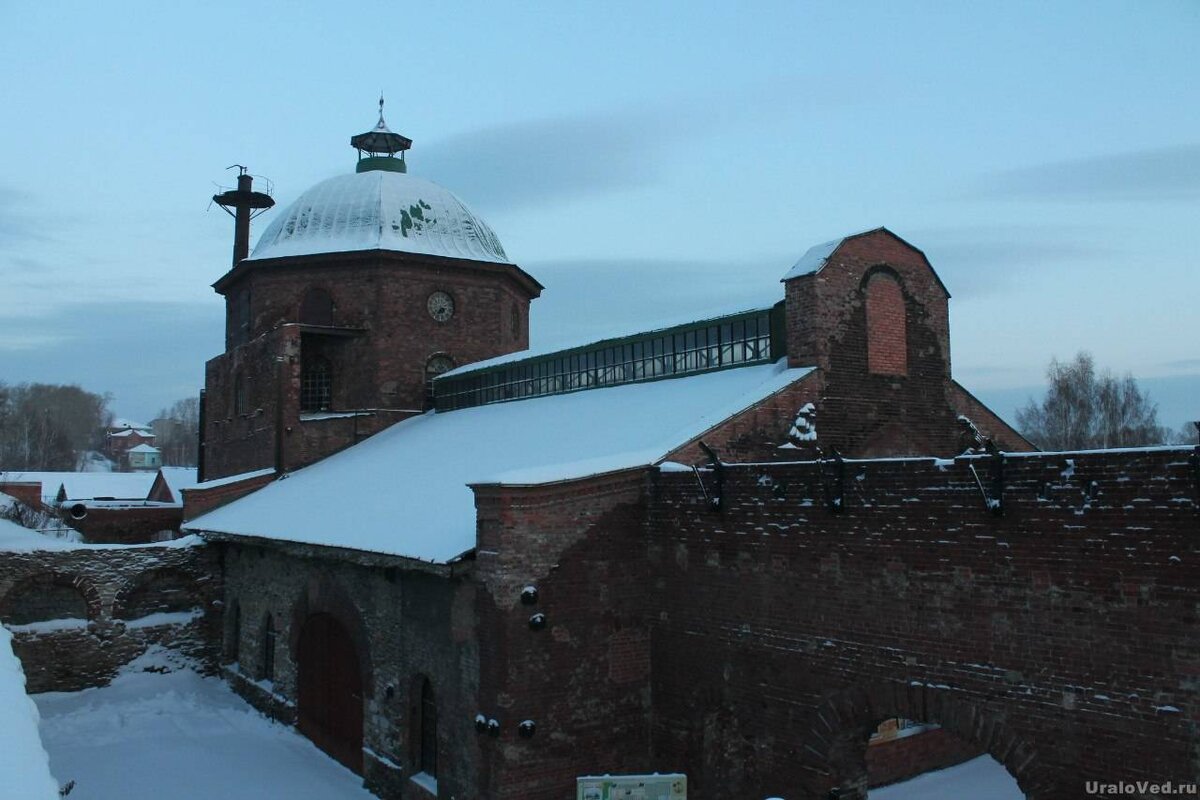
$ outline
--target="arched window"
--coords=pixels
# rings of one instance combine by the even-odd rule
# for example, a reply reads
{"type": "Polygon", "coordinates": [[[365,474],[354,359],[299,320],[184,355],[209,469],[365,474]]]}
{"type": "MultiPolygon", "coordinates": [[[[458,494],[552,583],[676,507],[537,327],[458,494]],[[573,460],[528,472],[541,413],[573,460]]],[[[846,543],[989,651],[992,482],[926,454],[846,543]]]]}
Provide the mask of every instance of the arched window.
{"type": "Polygon", "coordinates": [[[233,663],[238,662],[239,656],[241,629],[241,612],[240,603],[234,599],[229,615],[230,619],[228,626],[228,637],[226,649],[226,659],[228,663],[233,663]]]}
{"type": "Polygon", "coordinates": [[[880,270],[873,273],[867,280],[866,289],[867,364],[869,373],[889,375],[907,375],[907,363],[906,308],[902,289],[896,279],[886,271],[880,270]]]}
{"type": "Polygon", "coordinates": [[[418,763],[419,771],[433,777],[437,777],[437,707],[430,681],[426,676],[420,682],[420,692],[418,718],[417,722],[418,728],[419,744],[418,763]]]}
{"type": "Polygon", "coordinates": [[[326,326],[332,326],[334,306],[331,295],[323,289],[317,288],[311,288],[305,293],[300,307],[299,322],[303,324],[326,326]]]}
{"type": "Polygon", "coordinates": [[[239,372],[235,377],[234,382],[233,401],[234,409],[234,413],[240,415],[248,413],[249,403],[247,381],[244,375],[239,372]]]}
{"type": "Polygon", "coordinates": [[[320,356],[304,356],[302,361],[300,395],[300,412],[312,412],[329,410],[331,406],[332,390],[332,378],[330,365],[328,360],[320,356]]]}
{"type": "Polygon", "coordinates": [[[435,377],[454,368],[454,362],[450,357],[444,354],[436,354],[427,360],[425,374],[425,409],[434,408],[434,393],[433,382],[435,377]]]}
{"type": "Polygon", "coordinates": [[[273,681],[275,672],[275,656],[276,634],[272,615],[267,613],[264,623],[262,638],[261,679],[273,681]]]}

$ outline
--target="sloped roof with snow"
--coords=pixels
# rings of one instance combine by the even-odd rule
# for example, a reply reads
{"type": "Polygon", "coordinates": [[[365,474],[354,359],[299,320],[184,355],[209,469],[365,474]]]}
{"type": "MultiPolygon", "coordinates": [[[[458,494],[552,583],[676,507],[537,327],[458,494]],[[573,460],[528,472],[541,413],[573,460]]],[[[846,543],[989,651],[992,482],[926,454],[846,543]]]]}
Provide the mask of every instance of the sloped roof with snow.
{"type": "Polygon", "coordinates": [[[248,261],[328,253],[380,249],[498,263],[510,263],[499,240],[490,227],[450,191],[430,181],[398,172],[373,170],[330,178],[307,190],[265,229],[248,261]]]}
{"type": "Polygon", "coordinates": [[[806,376],[811,369],[786,369],[782,362],[476,407],[448,412],[431,412],[399,423],[365,441],[189,522],[185,530],[260,537],[383,553],[438,563],[451,562],[475,546],[476,520],[473,494],[468,483],[531,484],[553,482],[652,464],[724,420],[806,376]]]}
{"type": "Polygon", "coordinates": [[[125,500],[145,500],[156,477],[154,472],[106,473],[51,473],[59,476],[59,482],[54,492],[47,492],[47,486],[43,483],[43,495],[57,494],[58,485],[62,487],[66,500],[84,500],[100,498],[109,498],[125,500]]]}
{"type": "Polygon", "coordinates": [[[797,277],[817,272],[824,267],[830,257],[844,241],[846,237],[841,237],[811,247],[804,253],[781,280],[785,281],[797,277]]]}
{"type": "Polygon", "coordinates": [[[159,453],[160,449],[145,443],[143,443],[129,449],[128,453],[159,453]]]}

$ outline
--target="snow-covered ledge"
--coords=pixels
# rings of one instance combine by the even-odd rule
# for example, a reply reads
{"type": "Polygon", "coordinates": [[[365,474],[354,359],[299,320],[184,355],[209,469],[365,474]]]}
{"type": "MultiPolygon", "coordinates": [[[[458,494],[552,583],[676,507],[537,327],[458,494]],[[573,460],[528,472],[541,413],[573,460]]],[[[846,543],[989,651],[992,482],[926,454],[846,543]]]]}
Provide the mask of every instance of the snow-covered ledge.
{"type": "Polygon", "coordinates": [[[436,777],[428,773],[421,771],[411,776],[410,781],[428,792],[430,796],[435,798],[438,796],[437,781],[436,777]]]}
{"type": "Polygon", "coordinates": [[[10,632],[0,625],[0,776],[4,777],[0,785],[0,798],[18,800],[59,800],[59,786],[50,773],[48,756],[42,744],[39,733],[39,714],[35,705],[25,692],[25,677],[20,662],[13,653],[10,632]]]}

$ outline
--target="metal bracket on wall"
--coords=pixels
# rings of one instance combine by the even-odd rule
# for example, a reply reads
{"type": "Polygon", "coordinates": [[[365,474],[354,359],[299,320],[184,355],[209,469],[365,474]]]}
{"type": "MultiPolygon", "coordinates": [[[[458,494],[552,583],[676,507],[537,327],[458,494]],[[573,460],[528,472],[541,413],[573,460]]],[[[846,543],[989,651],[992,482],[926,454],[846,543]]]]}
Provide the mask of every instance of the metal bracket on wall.
{"type": "Polygon", "coordinates": [[[844,509],[844,493],[845,471],[844,459],[836,448],[831,448],[829,460],[819,456],[818,460],[822,489],[826,507],[833,513],[842,513],[844,509]],[[830,461],[834,464],[833,474],[831,480],[825,465],[830,461]]]}
{"type": "Polygon", "coordinates": [[[693,467],[705,498],[713,511],[720,511],[722,507],[724,491],[724,466],[716,452],[702,441],[697,444],[708,457],[716,478],[716,489],[714,494],[710,496],[706,490],[698,470],[693,467]]]}

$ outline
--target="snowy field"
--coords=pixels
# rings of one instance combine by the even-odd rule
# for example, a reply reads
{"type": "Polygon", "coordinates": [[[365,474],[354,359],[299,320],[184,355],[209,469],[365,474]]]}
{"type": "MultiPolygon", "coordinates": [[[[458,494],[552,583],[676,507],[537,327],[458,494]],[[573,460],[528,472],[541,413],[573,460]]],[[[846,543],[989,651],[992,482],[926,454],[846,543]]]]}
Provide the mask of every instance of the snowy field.
{"type": "Polygon", "coordinates": [[[368,800],[374,796],[361,787],[361,779],[328,757],[290,727],[270,722],[241,700],[220,679],[200,677],[178,655],[162,650],[152,650],[126,668],[108,687],[77,692],[32,695],[41,715],[41,735],[54,777],[61,783],[77,782],[69,800],[212,800],[262,800],[267,797],[294,800],[368,800]],[[144,671],[146,667],[172,670],[165,673],[144,671]]]}
{"type": "Polygon", "coordinates": [[[1020,791],[1015,780],[1000,763],[985,755],[952,767],[920,776],[913,779],[868,792],[870,800],[968,800],[1023,800],[1024,796],[1020,791]]]}

